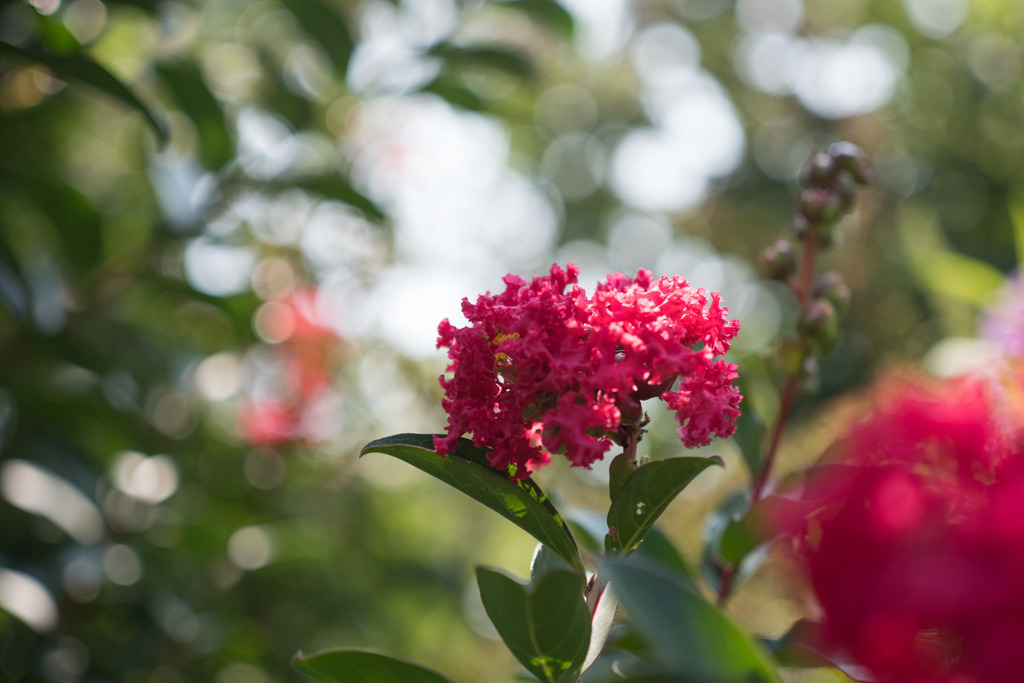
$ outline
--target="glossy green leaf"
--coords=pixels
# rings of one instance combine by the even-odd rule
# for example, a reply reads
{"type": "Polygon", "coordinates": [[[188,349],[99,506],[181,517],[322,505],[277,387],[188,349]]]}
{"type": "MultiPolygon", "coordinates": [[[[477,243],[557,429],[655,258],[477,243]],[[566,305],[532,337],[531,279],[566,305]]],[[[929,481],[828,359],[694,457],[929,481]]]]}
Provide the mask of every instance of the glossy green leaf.
{"type": "Polygon", "coordinates": [[[499,572],[477,567],[477,576],[482,602],[493,624],[510,650],[527,669],[545,683],[576,680],[588,649],[591,628],[590,615],[584,598],[585,580],[578,574],[567,571],[554,571],[544,574],[535,585],[525,586],[499,572]]]}
{"type": "Polygon", "coordinates": [[[495,4],[523,12],[539,23],[543,24],[557,33],[567,37],[572,35],[575,29],[575,23],[571,14],[560,4],[554,0],[504,0],[495,4]]]}
{"type": "Polygon", "coordinates": [[[606,542],[610,551],[629,553],[633,551],[656,521],[676,496],[698,475],[710,466],[722,464],[718,458],[681,457],[652,461],[638,468],[626,481],[612,502],[608,515],[609,536],[606,542]]]}
{"type": "Polygon", "coordinates": [[[576,571],[583,575],[584,567],[577,545],[562,517],[535,483],[530,479],[512,481],[505,473],[490,466],[484,450],[476,447],[468,439],[461,439],[454,451],[442,457],[433,450],[433,436],[419,434],[401,434],[370,442],[361,453],[383,453],[401,459],[455,488],[500,514],[546,545],[576,571]]]}
{"type": "Polygon", "coordinates": [[[331,650],[307,656],[300,653],[292,660],[293,668],[322,683],[450,683],[449,679],[429,669],[400,660],[376,653],[354,650],[331,650]]]}
{"type": "Polygon", "coordinates": [[[665,669],[659,672],[686,676],[688,680],[713,680],[722,683],[780,682],[778,674],[763,647],[740,629],[698,593],[690,589],[677,577],[663,568],[631,562],[611,561],[600,569],[609,577],[621,603],[626,609],[632,622],[651,646],[658,663],[665,669]]]}
{"type": "Polygon", "coordinates": [[[141,113],[152,128],[161,144],[167,142],[167,134],[164,125],[148,107],[124,84],[99,63],[84,54],[58,55],[35,49],[22,48],[0,41],[0,55],[9,55],[44,65],[62,79],[88,84],[141,113]]]}
{"type": "Polygon", "coordinates": [[[329,4],[321,0],[281,0],[282,4],[289,10],[310,38],[317,42],[324,50],[333,63],[337,73],[344,78],[354,45],[347,21],[329,4]]]}
{"type": "Polygon", "coordinates": [[[572,568],[567,565],[565,561],[544,544],[541,543],[536,546],[531,562],[530,571],[531,582],[535,583],[548,572],[560,570],[571,570],[572,568]]]}
{"type": "Polygon", "coordinates": [[[636,469],[635,460],[631,458],[625,453],[621,453],[612,460],[609,466],[609,491],[610,499],[614,501],[616,496],[630,476],[634,473],[636,469]]]}
{"type": "Polygon", "coordinates": [[[207,168],[218,170],[234,158],[234,150],[223,112],[217,100],[209,90],[197,63],[193,61],[180,61],[159,65],[157,70],[161,78],[186,116],[192,121],[198,138],[200,159],[207,168]]]}

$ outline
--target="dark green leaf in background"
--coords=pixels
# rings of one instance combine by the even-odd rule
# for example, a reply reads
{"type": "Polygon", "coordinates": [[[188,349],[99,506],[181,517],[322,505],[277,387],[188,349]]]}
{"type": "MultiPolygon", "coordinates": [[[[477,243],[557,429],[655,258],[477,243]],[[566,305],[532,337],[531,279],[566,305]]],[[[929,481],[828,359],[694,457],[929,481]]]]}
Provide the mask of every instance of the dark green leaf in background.
{"type": "Polygon", "coordinates": [[[727,593],[731,592],[759,566],[764,557],[764,552],[754,553],[763,539],[758,538],[760,532],[753,525],[755,521],[746,519],[750,510],[750,498],[748,490],[742,490],[729,498],[707,518],[705,529],[706,543],[700,566],[701,575],[714,592],[721,592],[723,574],[728,571],[731,575],[727,593]]]}
{"type": "Polygon", "coordinates": [[[575,23],[571,14],[560,4],[554,0],[502,0],[494,4],[517,10],[526,14],[539,23],[543,24],[557,33],[566,37],[571,36],[575,29],[575,23]]]}
{"type": "Polygon", "coordinates": [[[329,199],[335,199],[348,204],[360,210],[369,217],[376,220],[381,220],[385,217],[383,210],[371,200],[353,188],[344,176],[337,174],[292,178],[285,181],[266,183],[267,188],[283,190],[296,187],[329,199]]]}
{"type": "Polygon", "coordinates": [[[433,451],[433,436],[419,434],[400,434],[371,442],[360,453],[384,453],[400,459],[441,480],[502,515],[547,546],[582,576],[584,572],[583,562],[576,544],[565,522],[536,484],[530,479],[511,481],[506,474],[491,467],[483,450],[476,447],[468,439],[461,439],[454,451],[443,457],[433,451]]]}
{"type": "Polygon", "coordinates": [[[424,92],[430,92],[440,97],[453,106],[470,111],[481,111],[485,108],[483,101],[472,91],[466,87],[455,78],[443,73],[420,90],[424,92]]]}
{"type": "Polygon", "coordinates": [[[293,666],[299,671],[322,683],[451,683],[448,679],[433,671],[407,662],[371,652],[352,650],[333,650],[306,656],[300,653],[293,660],[293,666]]]}
{"type": "Polygon", "coordinates": [[[509,649],[527,669],[545,683],[576,680],[587,652],[590,639],[590,615],[584,598],[585,580],[580,575],[567,571],[552,571],[543,575],[536,584],[525,586],[498,572],[478,566],[477,577],[482,601],[488,615],[509,649]]]}
{"type": "Polygon", "coordinates": [[[66,80],[85,83],[107,94],[142,114],[154,131],[161,145],[167,142],[167,133],[164,125],[148,107],[136,96],[134,92],[96,61],[83,54],[65,55],[56,55],[36,49],[28,49],[19,47],[0,41],[0,56],[8,55],[39,63],[49,68],[59,77],[66,80]]]}
{"type": "Polygon", "coordinates": [[[664,568],[644,565],[634,562],[610,561],[599,570],[609,578],[621,603],[628,612],[629,617],[652,647],[658,660],[665,670],[658,672],[688,676],[687,680],[712,680],[724,683],[776,682],[781,679],[762,647],[701,596],[686,586],[685,582],[664,568]]]}
{"type": "Polygon", "coordinates": [[[709,466],[722,464],[719,459],[690,457],[681,457],[650,462],[638,468],[624,483],[612,502],[607,519],[609,528],[608,549],[615,552],[632,552],[671,502],[692,480],[709,466]]]}
{"type": "Polygon", "coordinates": [[[535,77],[536,71],[531,61],[526,57],[513,49],[496,45],[485,45],[457,46],[447,43],[443,43],[433,47],[428,51],[429,55],[439,57],[449,64],[462,68],[488,68],[503,71],[513,76],[523,79],[529,79],[535,77]]]}
{"type": "Polygon", "coordinates": [[[321,0],[281,0],[282,4],[291,12],[307,34],[323,48],[332,62],[339,77],[344,78],[354,45],[347,22],[328,3],[321,0]]]}
{"type": "Polygon", "coordinates": [[[206,167],[215,170],[220,169],[234,157],[233,143],[225,121],[224,114],[217,100],[209,90],[197,63],[192,60],[161,64],[157,68],[159,75],[173,96],[178,105],[195,126],[199,144],[199,158],[206,167]]]}

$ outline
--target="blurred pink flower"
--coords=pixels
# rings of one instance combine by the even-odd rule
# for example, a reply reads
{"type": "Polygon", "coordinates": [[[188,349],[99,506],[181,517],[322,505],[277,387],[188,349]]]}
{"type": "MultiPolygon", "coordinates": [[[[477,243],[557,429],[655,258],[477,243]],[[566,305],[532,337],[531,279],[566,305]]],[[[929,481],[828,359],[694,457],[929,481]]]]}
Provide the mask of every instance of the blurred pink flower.
{"type": "Polygon", "coordinates": [[[1004,284],[1000,299],[983,313],[979,325],[979,335],[995,343],[1005,356],[1024,359],[1024,278],[1019,273],[1009,277],[1004,284]]]}
{"type": "Polygon", "coordinates": [[[634,279],[617,273],[608,277],[589,299],[577,284],[578,269],[570,263],[565,270],[554,264],[548,276],[534,278],[530,283],[512,274],[505,277],[506,290],[498,295],[482,294],[473,305],[465,298],[462,310],[471,326],[458,329],[445,319],[439,326],[438,346],[449,348],[451,378],[440,377],[448,420],[448,436],[434,439],[438,452],[447,453],[461,436],[471,432],[475,445],[491,449],[491,464],[521,478],[550,461],[550,453],[563,453],[574,466],[588,467],[603,456],[623,428],[634,426],[642,417],[641,400],[660,396],[676,413],[685,446],[707,445],[714,434],[723,437],[732,434],[741,397],[733,385],[736,367],[717,357],[727,352],[740,324],[727,320],[718,293],[693,288],[680,277],[653,280],[649,271],[640,270],[634,279]],[[678,389],[671,388],[678,377],[678,389]]]}
{"type": "Polygon", "coordinates": [[[287,443],[295,438],[297,431],[297,420],[291,408],[275,400],[265,400],[260,402],[250,401],[243,405],[238,414],[238,429],[241,436],[249,445],[275,448],[287,443]]]}
{"type": "Polygon", "coordinates": [[[1024,660],[1024,532],[1024,450],[1019,427],[1007,429],[1006,415],[1020,416],[1019,408],[1009,411],[1001,402],[1006,393],[989,379],[965,378],[939,383],[901,378],[898,386],[889,385],[876,396],[871,418],[853,428],[847,440],[839,443],[841,467],[810,486],[804,498],[825,504],[795,524],[800,534],[798,554],[823,610],[826,643],[845,651],[881,680],[911,683],[995,683],[1021,680],[1024,660]]]}
{"type": "Polygon", "coordinates": [[[250,397],[239,412],[238,429],[241,438],[251,445],[273,447],[298,442],[315,442],[319,439],[309,427],[311,409],[331,390],[335,380],[334,371],[343,343],[318,304],[318,291],[313,288],[302,288],[291,293],[281,301],[269,323],[288,330],[282,341],[271,346],[274,372],[279,372],[284,381],[272,383],[273,389],[250,397]]]}

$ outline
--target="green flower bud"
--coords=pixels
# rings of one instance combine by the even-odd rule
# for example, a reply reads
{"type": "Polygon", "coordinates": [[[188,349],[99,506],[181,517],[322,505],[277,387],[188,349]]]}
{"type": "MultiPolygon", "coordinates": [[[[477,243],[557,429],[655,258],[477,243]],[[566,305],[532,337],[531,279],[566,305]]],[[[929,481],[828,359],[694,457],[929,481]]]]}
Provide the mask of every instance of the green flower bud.
{"type": "Polygon", "coordinates": [[[813,290],[813,297],[820,299],[825,299],[831,303],[840,317],[844,317],[848,311],[851,298],[851,290],[841,275],[835,271],[828,271],[819,276],[813,290]]]}
{"type": "Polygon", "coordinates": [[[783,282],[788,280],[797,272],[797,258],[791,243],[786,240],[778,240],[772,245],[763,250],[759,257],[759,266],[764,277],[783,282]]]}
{"type": "Polygon", "coordinates": [[[806,313],[802,315],[798,322],[798,331],[807,344],[807,349],[810,354],[817,356],[824,355],[831,351],[838,340],[840,328],[839,317],[833,304],[825,299],[815,299],[810,304],[806,313]]]}
{"type": "Polygon", "coordinates": [[[842,200],[836,192],[830,189],[814,188],[808,188],[801,191],[797,196],[797,213],[805,218],[811,224],[820,224],[833,222],[839,216],[842,200]]]}

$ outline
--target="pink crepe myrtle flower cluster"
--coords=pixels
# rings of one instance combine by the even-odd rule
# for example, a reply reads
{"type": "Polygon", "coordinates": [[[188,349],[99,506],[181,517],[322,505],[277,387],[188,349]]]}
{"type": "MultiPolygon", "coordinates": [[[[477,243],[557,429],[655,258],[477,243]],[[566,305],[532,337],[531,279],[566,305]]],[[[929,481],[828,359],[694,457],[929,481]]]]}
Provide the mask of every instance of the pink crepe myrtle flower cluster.
{"type": "Polygon", "coordinates": [[[998,380],[967,377],[940,383],[902,377],[898,386],[887,386],[875,399],[874,413],[839,444],[841,465],[809,487],[804,499],[825,503],[811,515],[790,521],[800,533],[798,554],[824,613],[824,637],[829,647],[842,650],[881,681],[908,683],[998,683],[1019,680],[1024,667],[1024,480],[1024,435],[1021,406],[1022,377],[998,380]]]}
{"type": "Polygon", "coordinates": [[[448,422],[448,436],[434,438],[437,452],[448,453],[460,437],[471,433],[475,445],[490,449],[488,457],[494,466],[522,479],[550,461],[550,453],[563,453],[573,466],[588,467],[603,456],[624,429],[636,427],[643,417],[641,401],[659,396],[676,414],[681,439],[688,448],[708,444],[714,434],[725,438],[733,433],[741,396],[731,381],[737,377],[735,365],[718,358],[728,350],[740,323],[729,319],[717,293],[691,287],[682,277],[652,279],[651,273],[641,269],[633,279],[620,273],[609,276],[589,298],[577,284],[578,269],[570,263],[564,270],[555,263],[548,274],[528,282],[513,274],[505,276],[505,292],[480,296],[474,304],[464,298],[462,310],[470,325],[458,328],[445,319],[439,326],[438,348],[448,347],[450,377],[440,376],[448,422]]]}

